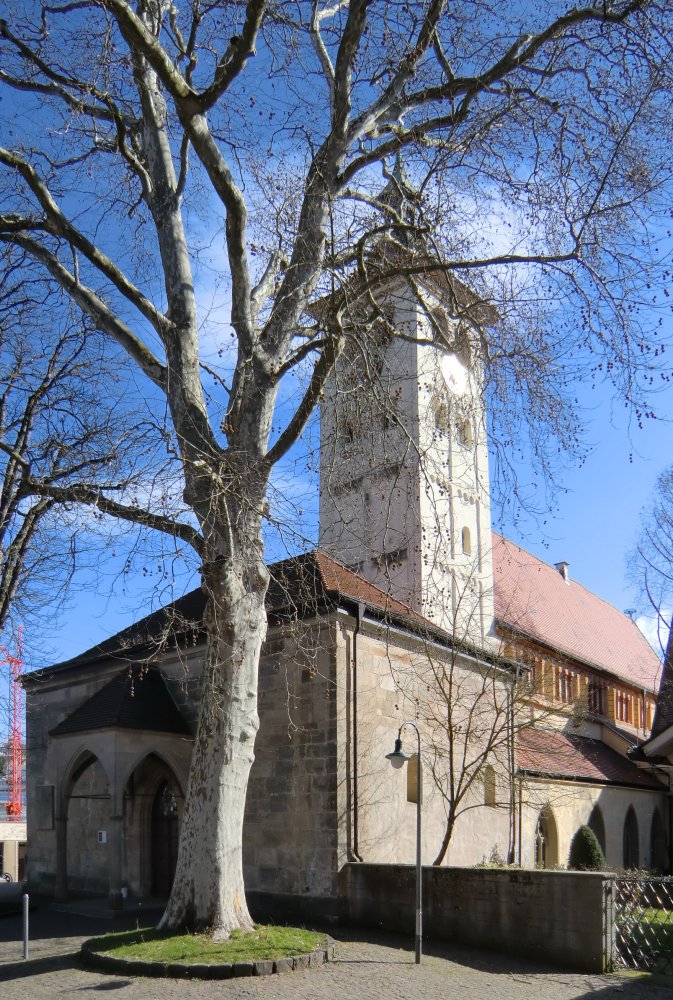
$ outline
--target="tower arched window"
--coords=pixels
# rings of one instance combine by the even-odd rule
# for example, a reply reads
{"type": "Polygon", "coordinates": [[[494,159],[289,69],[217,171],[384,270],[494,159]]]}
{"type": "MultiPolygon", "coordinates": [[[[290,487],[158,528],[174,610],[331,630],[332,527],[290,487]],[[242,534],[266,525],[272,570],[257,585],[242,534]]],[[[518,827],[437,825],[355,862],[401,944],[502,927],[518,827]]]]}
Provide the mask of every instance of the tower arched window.
{"type": "Polygon", "coordinates": [[[471,555],[472,551],[471,535],[469,527],[463,527],[461,534],[462,552],[466,555],[471,555]]]}
{"type": "Polygon", "coordinates": [[[445,403],[441,402],[436,404],[434,408],[434,418],[436,431],[440,434],[446,434],[448,427],[448,411],[445,403]]]}
{"type": "Polygon", "coordinates": [[[458,443],[467,448],[471,447],[473,443],[472,425],[469,417],[462,417],[458,419],[456,428],[458,443]]]}

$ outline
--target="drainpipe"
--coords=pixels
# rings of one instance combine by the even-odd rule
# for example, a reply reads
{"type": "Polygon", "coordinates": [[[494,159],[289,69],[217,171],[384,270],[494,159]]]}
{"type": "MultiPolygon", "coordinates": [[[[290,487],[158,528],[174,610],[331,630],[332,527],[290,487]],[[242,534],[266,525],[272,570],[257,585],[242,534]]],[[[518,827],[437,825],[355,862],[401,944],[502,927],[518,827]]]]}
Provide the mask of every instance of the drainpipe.
{"type": "Polygon", "coordinates": [[[358,602],[356,614],[356,625],[353,635],[353,646],[351,670],[352,682],[352,734],[353,756],[352,760],[353,774],[353,840],[350,860],[362,862],[363,858],[359,852],[359,825],[358,792],[359,772],[358,749],[358,640],[366,607],[364,602],[358,602]]]}
{"type": "Polygon", "coordinates": [[[518,862],[520,868],[522,865],[522,801],[523,777],[519,776],[518,826],[518,862]]]}
{"type": "Polygon", "coordinates": [[[507,710],[508,716],[507,727],[508,757],[509,813],[509,842],[507,857],[508,864],[514,864],[517,837],[516,832],[515,787],[515,764],[513,703],[512,688],[507,691],[507,710]]]}
{"type": "Polygon", "coordinates": [[[508,760],[509,780],[510,844],[508,852],[508,863],[513,865],[517,852],[517,845],[520,856],[520,840],[518,846],[517,841],[520,836],[520,828],[517,832],[516,774],[515,724],[514,705],[514,691],[518,686],[520,675],[520,665],[517,663],[514,681],[510,686],[507,693],[508,731],[508,760]]]}

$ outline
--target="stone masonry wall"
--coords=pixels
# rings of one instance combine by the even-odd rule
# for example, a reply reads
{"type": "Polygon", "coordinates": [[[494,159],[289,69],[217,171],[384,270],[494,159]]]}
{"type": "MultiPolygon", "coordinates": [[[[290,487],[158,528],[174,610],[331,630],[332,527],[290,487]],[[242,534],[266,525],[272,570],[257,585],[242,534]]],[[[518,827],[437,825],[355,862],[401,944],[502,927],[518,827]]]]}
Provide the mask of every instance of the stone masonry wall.
{"type": "MultiPolygon", "coordinates": [[[[549,962],[562,967],[603,973],[611,969],[614,961],[614,906],[611,892],[612,876],[600,873],[503,869],[458,869],[425,867],[423,871],[423,936],[492,949],[549,962]]],[[[415,867],[411,866],[348,864],[342,870],[340,884],[342,915],[348,922],[414,934],[415,867]]]]}
{"type": "Polygon", "coordinates": [[[246,886],[253,898],[273,894],[275,898],[337,899],[337,794],[334,762],[336,755],[336,703],[333,624],[317,621],[296,627],[291,633],[270,633],[260,663],[258,706],[261,724],[255,747],[255,758],[248,788],[244,833],[244,866],[246,886]]]}

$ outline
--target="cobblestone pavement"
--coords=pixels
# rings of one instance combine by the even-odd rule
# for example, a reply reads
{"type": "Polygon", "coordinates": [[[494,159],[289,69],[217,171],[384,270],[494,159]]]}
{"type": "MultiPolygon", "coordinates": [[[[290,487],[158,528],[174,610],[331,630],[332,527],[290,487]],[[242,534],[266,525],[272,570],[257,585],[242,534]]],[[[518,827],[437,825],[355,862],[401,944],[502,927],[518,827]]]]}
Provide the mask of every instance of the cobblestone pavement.
{"type": "MultiPolygon", "coordinates": [[[[63,997],[95,999],[108,992],[129,1000],[199,1000],[239,998],[258,1000],[442,1000],[458,998],[468,1000],[511,1000],[530,996],[540,1000],[566,1000],[589,997],[595,1000],[673,1000],[673,989],[641,979],[569,973],[518,961],[493,953],[428,943],[421,967],[414,966],[411,940],[365,932],[333,932],[337,942],[335,960],[319,969],[253,979],[208,982],[148,979],[109,975],[80,967],[77,956],[82,939],[105,932],[113,926],[109,920],[58,913],[43,905],[31,914],[30,958],[23,962],[20,917],[0,918],[0,999],[5,1000],[52,1000],[63,997]]],[[[113,924],[118,929],[124,929],[124,921],[113,924]]]]}

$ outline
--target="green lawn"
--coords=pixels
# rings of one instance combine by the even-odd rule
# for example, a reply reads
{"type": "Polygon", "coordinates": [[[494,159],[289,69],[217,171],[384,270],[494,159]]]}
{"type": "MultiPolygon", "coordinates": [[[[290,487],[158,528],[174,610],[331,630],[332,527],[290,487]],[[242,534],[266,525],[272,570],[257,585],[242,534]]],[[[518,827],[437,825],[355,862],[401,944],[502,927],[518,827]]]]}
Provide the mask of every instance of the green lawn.
{"type": "Polygon", "coordinates": [[[89,945],[93,951],[128,960],[141,960],[166,963],[232,963],[289,957],[313,951],[325,945],[325,935],[300,928],[265,925],[256,925],[253,931],[244,933],[234,932],[229,940],[216,943],[206,934],[172,934],[149,928],[110,934],[92,940],[89,945]]]}
{"type": "Polygon", "coordinates": [[[645,907],[629,915],[628,930],[625,934],[632,952],[640,952],[643,960],[650,959],[650,971],[673,972],[673,914],[670,910],[645,907]]]}

